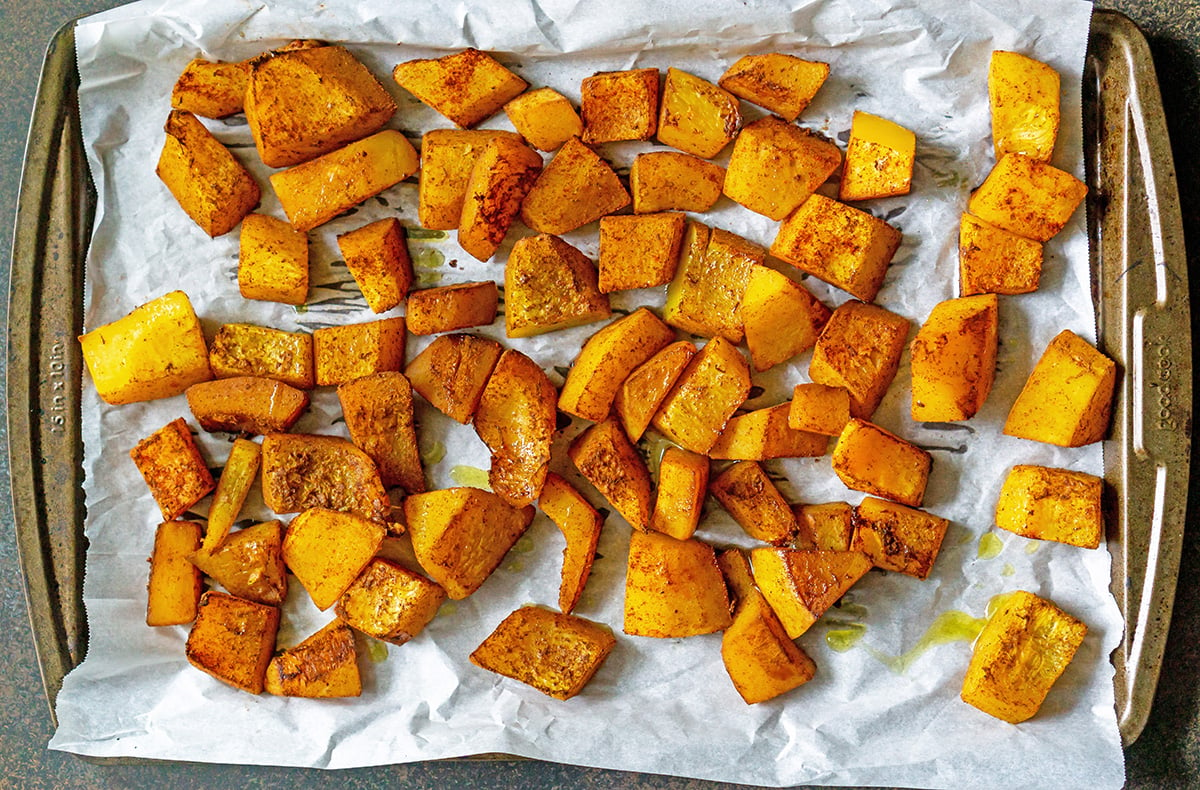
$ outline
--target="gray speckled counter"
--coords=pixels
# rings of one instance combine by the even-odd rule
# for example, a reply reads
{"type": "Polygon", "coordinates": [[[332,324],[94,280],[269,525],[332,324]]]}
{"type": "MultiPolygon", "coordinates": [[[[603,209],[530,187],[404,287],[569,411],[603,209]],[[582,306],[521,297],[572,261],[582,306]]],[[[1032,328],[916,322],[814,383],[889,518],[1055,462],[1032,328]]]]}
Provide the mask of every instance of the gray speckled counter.
{"type": "MultiPolygon", "coordinates": [[[[103,766],[44,748],[52,732],[30,635],[13,531],[5,446],[0,462],[0,628],[0,787],[156,787],[192,788],[281,786],[314,787],[332,777],[319,771],[235,766],[148,764],[103,766]]],[[[1200,531],[1192,527],[1186,535],[1173,622],[1161,680],[1150,721],[1139,741],[1126,751],[1129,788],[1200,786],[1200,598],[1195,594],[1200,568],[1200,531]]],[[[1155,60],[1175,154],[1190,263],[1200,248],[1200,148],[1200,3],[1195,0],[1100,0],[1096,7],[1117,9],[1132,17],[1148,36],[1155,60]]],[[[118,5],[114,0],[50,0],[32,5],[8,1],[0,3],[0,72],[6,76],[0,83],[0,216],[14,218],[24,144],[44,48],[58,27],[70,19],[118,5]]],[[[421,788],[491,787],[675,788],[693,790],[736,786],[573,767],[531,761],[456,761],[344,771],[336,775],[339,785],[358,788],[387,784],[421,788]]],[[[0,240],[0,267],[6,280],[11,260],[11,225],[0,240]]],[[[1189,500],[1191,514],[1200,504],[1200,487],[1194,472],[1189,500]]],[[[8,321],[6,300],[0,300],[0,319],[8,321]]]]}

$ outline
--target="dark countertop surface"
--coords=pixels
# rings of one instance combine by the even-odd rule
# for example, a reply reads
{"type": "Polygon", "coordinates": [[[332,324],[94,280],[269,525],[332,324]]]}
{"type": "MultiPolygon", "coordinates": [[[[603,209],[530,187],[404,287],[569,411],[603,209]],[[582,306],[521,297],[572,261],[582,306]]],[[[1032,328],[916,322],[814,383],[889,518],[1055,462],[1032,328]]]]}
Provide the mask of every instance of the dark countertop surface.
{"type": "MultiPolygon", "coordinates": [[[[573,767],[533,761],[453,761],[350,770],[331,775],[319,771],[235,766],[150,764],[103,766],[44,748],[52,731],[30,632],[16,549],[5,451],[0,459],[0,666],[7,667],[0,677],[0,788],[133,787],[315,786],[330,779],[352,788],[386,784],[424,788],[491,787],[685,788],[691,790],[738,787],[709,782],[573,767]]],[[[1126,753],[1129,788],[1200,787],[1200,603],[1195,581],[1200,573],[1200,529],[1189,516],[1172,625],[1159,687],[1149,723],[1139,740],[1126,753]]],[[[1200,2],[1196,0],[1098,0],[1095,6],[1123,11],[1147,34],[1158,72],[1177,169],[1190,263],[1200,248],[1200,158],[1196,134],[1200,126],[1200,2]]],[[[24,147],[44,50],[56,30],[70,19],[119,5],[115,0],[50,0],[34,4],[0,1],[0,72],[8,76],[0,84],[0,217],[14,218],[24,147]]],[[[11,265],[11,225],[0,236],[0,269],[6,279],[11,265]]],[[[1192,475],[1188,514],[1195,514],[1200,501],[1196,472],[1192,475]]],[[[7,300],[0,300],[0,324],[7,325],[7,300]]],[[[0,420],[0,433],[7,448],[6,424],[0,420]]],[[[1200,285],[1200,277],[1193,277],[1193,293],[1200,285]]]]}

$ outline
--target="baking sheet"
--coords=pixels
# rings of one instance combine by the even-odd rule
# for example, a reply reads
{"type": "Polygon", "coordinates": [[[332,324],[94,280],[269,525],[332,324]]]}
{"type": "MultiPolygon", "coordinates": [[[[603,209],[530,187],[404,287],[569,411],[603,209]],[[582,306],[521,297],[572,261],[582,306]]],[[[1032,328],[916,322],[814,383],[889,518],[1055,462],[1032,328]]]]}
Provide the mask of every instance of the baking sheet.
{"type": "MultiPolygon", "coordinates": [[[[890,771],[890,774],[883,774],[886,776],[890,776],[885,781],[892,783],[896,782],[913,783],[913,784],[924,783],[915,781],[910,782],[903,779],[896,778],[897,774],[895,772],[894,768],[889,768],[887,769],[879,769],[881,770],[890,771]]],[[[876,633],[877,622],[878,616],[869,618],[870,623],[869,627],[870,629],[868,639],[872,638],[876,633]]],[[[906,404],[893,403],[890,407],[885,405],[885,409],[890,408],[894,418],[898,414],[905,409],[899,408],[897,407],[901,406],[905,406],[906,404]]],[[[1055,573],[1059,573],[1059,568],[1057,564],[1050,563],[1044,566],[1043,567],[1040,563],[1038,567],[1042,570],[1052,569],[1055,573]]],[[[969,556],[970,552],[966,550],[961,550],[957,552],[951,552],[957,554],[958,556],[957,562],[962,562],[965,557],[969,556]]],[[[951,555],[944,553],[943,558],[939,562],[939,570],[945,569],[947,566],[947,557],[951,555]]],[[[619,763],[616,763],[622,767],[638,767],[639,763],[635,762],[623,761],[619,763]]],[[[818,496],[813,496],[809,497],[808,494],[811,489],[807,487],[805,489],[806,499],[810,499],[817,500],[821,498],[818,496]]],[[[718,683],[723,682],[728,683],[723,679],[725,678],[717,676],[709,679],[718,683]]],[[[554,587],[555,582],[553,577],[551,575],[548,586],[552,591],[554,587]]],[[[718,220],[713,220],[713,223],[719,226],[729,227],[729,224],[724,224],[718,220]]],[[[916,311],[916,307],[914,305],[914,311],[913,316],[919,320],[922,314],[916,311]]],[[[829,664],[829,662],[822,663],[820,655],[818,653],[818,663],[822,665],[823,668],[829,664]]],[[[570,760],[576,762],[580,762],[584,764],[592,764],[586,759],[581,760],[570,760]]],[[[393,658],[388,660],[387,664],[392,664],[398,652],[393,652],[393,658]]],[[[682,771],[678,771],[681,773],[687,773],[691,770],[695,770],[693,766],[692,768],[686,768],[682,771]]],[[[1085,270],[1083,280],[1084,284],[1084,291],[1086,294],[1086,272],[1085,270]]],[[[832,781],[835,780],[827,777],[822,777],[821,780],[824,781],[832,781]]],[[[886,425],[890,425],[885,418],[880,417],[881,421],[886,425]]],[[[843,106],[844,115],[848,117],[849,113],[849,110],[846,110],[843,106]]],[[[882,114],[887,114],[885,110],[881,109],[875,109],[882,114]]],[[[757,240],[764,241],[769,241],[769,236],[764,238],[760,238],[757,240]]],[[[906,226],[905,229],[906,233],[910,233],[912,232],[909,227],[906,226]]],[[[526,753],[517,749],[507,749],[510,751],[517,751],[520,753],[526,753]]],[[[959,207],[955,207],[953,210],[956,220],[956,214],[959,207]]],[[[1089,776],[1094,776],[1094,770],[1095,766],[1091,766],[1093,773],[1089,773],[1089,776]]],[[[644,770],[660,770],[662,769],[650,767],[652,768],[647,768],[644,770]]],[[[553,555],[557,552],[557,547],[555,547],[555,551],[548,552],[549,554],[553,555]]],[[[831,654],[831,660],[836,661],[837,657],[831,654]]],[[[931,614],[931,610],[927,610],[923,613],[927,615],[931,614]]],[[[585,332],[581,334],[584,337],[591,332],[585,332]]],[[[789,477],[799,477],[799,474],[793,474],[789,477]]],[[[819,643],[814,651],[817,652],[820,648],[819,643]]],[[[886,293],[884,297],[885,302],[883,303],[887,304],[887,297],[886,293]]],[[[943,510],[941,514],[948,515],[950,514],[943,510]]],[[[753,238],[752,231],[746,233],[753,238]]],[[[868,109],[873,109],[872,107],[869,106],[861,108],[868,109]]],[[[931,509],[937,510],[937,506],[931,506],[931,509]]],[[[962,194],[962,198],[966,199],[965,198],[965,190],[962,194]]],[[[975,565],[975,563],[971,563],[968,567],[971,567],[975,565]]],[[[908,636],[915,638],[915,635],[909,634],[908,636]]],[[[610,660],[610,665],[606,666],[606,671],[612,663],[610,660]]],[[[612,530],[609,528],[609,534],[612,535],[612,530]]],[[[918,618],[916,622],[921,623],[922,621],[918,618]]],[[[490,746],[486,746],[482,748],[494,748],[490,746]]],[[[842,44],[837,45],[845,47],[847,45],[842,44]]],[[[715,77],[716,73],[711,75],[705,75],[715,77]]],[[[806,641],[806,647],[811,647],[806,641]]],[[[474,750],[478,750],[479,746],[477,745],[474,750]]],[[[95,303],[93,303],[93,312],[95,308],[95,303]]],[[[941,463],[941,456],[939,456],[939,463],[941,463]]],[[[969,526],[965,527],[969,530],[972,528],[969,526]]],[[[969,546],[970,550],[974,548],[974,546],[969,546]]],[[[896,641],[903,642],[903,638],[896,641]]],[[[744,777],[740,781],[747,781],[744,777]]],[[[909,641],[910,644],[913,640],[911,637],[909,641]]],[[[207,316],[202,309],[202,314],[207,316]]],[[[828,471],[826,468],[825,472],[827,476],[828,471]]],[[[892,400],[898,400],[894,396],[892,400]]],[[[489,586],[493,584],[493,582],[489,582],[489,586]]],[[[1102,657],[1099,662],[1103,663],[1102,657]]],[[[93,615],[93,622],[95,621],[95,617],[93,615]]],[[[1086,264],[1086,257],[1083,262],[1086,264]]],[[[915,232],[920,233],[919,229],[915,232]]],[[[1060,598],[1060,603],[1064,603],[1063,602],[1060,598]]],[[[1020,378],[1023,380],[1023,374],[1020,378]]],[[[60,707],[60,716],[62,711],[60,707]]],[[[895,581],[903,581],[901,580],[892,580],[895,581]]],[[[970,537],[974,537],[973,533],[970,537]]],[[[719,664],[717,668],[719,672],[719,664]]],[[[856,781],[864,781],[860,779],[856,781]]],[[[901,634],[902,638],[905,635],[901,634]]],[[[986,111],[985,113],[985,120],[986,118],[986,111]]],[[[952,278],[950,282],[952,285],[952,278]]],[[[957,518],[955,522],[959,521],[957,518]]],[[[138,614],[140,618],[140,611],[138,614]]],[[[963,545],[969,545],[967,544],[960,544],[963,545]]],[[[895,117],[894,113],[892,117],[895,117]]],[[[1019,383],[1015,386],[1019,386],[1019,383]]],[[[637,639],[632,641],[638,641],[637,639]]],[[[952,682],[950,685],[954,685],[952,682]]],[[[1111,701],[1109,706],[1111,707],[1111,701]]],[[[940,298],[945,298],[943,297],[937,297],[940,298]]],[[[562,759],[560,758],[554,758],[557,759],[562,759]]],[[[928,618],[926,618],[927,623],[928,618]]],[[[406,650],[408,648],[403,648],[406,650]]],[[[1079,661],[1077,658],[1077,663],[1079,661]]],[[[921,240],[924,242],[924,239],[921,240]]],[[[543,552],[544,555],[546,552],[543,552]]],[[[1044,777],[1044,774],[1041,775],[1044,777]]],[[[167,84],[169,85],[169,81],[167,84]]],[[[1036,343],[1032,345],[1036,345],[1036,343]]],[[[1028,364],[1028,360],[1026,364],[1028,364]]],[[[765,403],[762,405],[766,405],[765,403]]],[[[906,601],[909,599],[905,599],[906,601]]],[[[488,627],[490,628],[490,624],[488,627]]],[[[1104,654],[1100,654],[1101,656],[1104,654]]]]}

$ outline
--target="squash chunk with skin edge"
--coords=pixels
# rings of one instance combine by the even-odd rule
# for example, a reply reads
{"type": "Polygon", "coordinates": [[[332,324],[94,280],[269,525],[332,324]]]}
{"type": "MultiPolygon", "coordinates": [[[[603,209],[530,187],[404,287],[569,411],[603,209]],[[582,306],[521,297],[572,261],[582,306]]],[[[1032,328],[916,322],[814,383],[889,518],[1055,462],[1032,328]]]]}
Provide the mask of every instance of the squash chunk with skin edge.
{"type": "Polygon", "coordinates": [[[786,630],[770,606],[758,591],[752,589],[752,594],[740,603],[731,623],[722,636],[722,660],[735,688],[748,705],[770,700],[807,682],[815,676],[816,666],[812,659],[788,637],[786,630]]]}
{"type": "Polygon", "coordinates": [[[611,315],[608,296],[599,292],[595,265],[582,252],[556,236],[541,234],[537,236],[523,238],[514,244],[505,267],[505,311],[506,333],[508,337],[526,337],[603,320],[611,315]]]}
{"type": "Polygon", "coordinates": [[[998,50],[992,53],[988,75],[988,89],[995,157],[998,160],[1008,153],[1021,153],[1038,160],[1047,161],[1051,158],[1060,122],[1060,107],[1061,81],[1058,72],[1046,64],[1015,52],[998,50]]]}
{"type": "Polygon", "coordinates": [[[386,129],[319,157],[271,175],[270,180],[282,207],[293,227],[299,231],[309,231],[373,196],[399,183],[418,171],[419,157],[412,145],[399,131],[386,129]]]}
{"type": "Polygon", "coordinates": [[[621,385],[633,371],[675,340],[675,332],[645,306],[620,318],[600,330],[585,343],[567,375],[558,400],[558,410],[595,422],[603,421],[611,412],[613,402],[621,385]]]}
{"type": "Polygon", "coordinates": [[[181,291],[173,291],[137,307],[123,318],[95,328],[78,337],[82,353],[98,395],[107,403],[115,405],[175,396],[182,393],[192,384],[213,378],[203,330],[187,295],[181,291]]]}
{"type": "Polygon", "coordinates": [[[495,281],[487,280],[480,282],[469,282],[415,291],[409,295],[406,307],[406,323],[408,331],[415,335],[427,335],[476,326],[487,326],[494,322],[498,306],[499,293],[495,281]]]}
{"type": "Polygon", "coordinates": [[[845,502],[830,502],[832,503],[792,505],[797,524],[797,533],[793,546],[799,549],[813,549],[837,551],[849,551],[852,539],[854,508],[845,502]]]}
{"type": "Polygon", "coordinates": [[[606,626],[579,617],[534,606],[524,606],[506,617],[470,656],[471,662],[482,668],[526,684],[556,699],[567,700],[581,692],[616,644],[616,639],[606,626]]]}
{"type": "Polygon", "coordinates": [[[151,627],[187,624],[195,619],[203,587],[200,571],[187,558],[201,543],[201,525],[188,521],[166,521],[159,525],[155,534],[147,591],[146,624],[151,627]]]}
{"type": "Polygon", "coordinates": [[[717,84],[740,98],[769,110],[790,122],[794,121],[808,105],[827,78],[830,70],[828,63],[807,60],[781,53],[766,53],[743,56],[727,69],[717,84]]]}
{"type": "Polygon", "coordinates": [[[850,396],[850,415],[868,420],[879,405],[897,373],[909,330],[909,320],[878,306],[851,301],[839,306],[831,315],[816,343],[808,373],[814,383],[845,388],[850,396]]]}
{"type": "Polygon", "coordinates": [[[682,541],[657,532],[633,532],[630,539],[625,592],[623,631],[629,635],[663,638],[676,638],[716,632],[727,628],[731,621],[728,591],[711,546],[694,538],[682,541]]]}
{"type": "Polygon", "coordinates": [[[369,636],[397,645],[402,645],[420,633],[436,615],[447,593],[440,585],[394,562],[376,556],[337,601],[335,611],[338,617],[351,627],[369,636]]]}
{"type": "Polygon", "coordinates": [[[130,456],[150,489],[165,521],[174,521],[217,486],[198,448],[184,418],[177,418],[141,441],[130,451],[130,456]]]}
{"type": "Polygon", "coordinates": [[[361,695],[362,687],[357,660],[357,651],[353,633],[345,623],[335,619],[295,647],[285,650],[270,661],[265,677],[264,690],[274,695],[308,698],[327,698],[356,697],[361,695]]]}
{"type": "Polygon", "coordinates": [[[409,363],[404,372],[413,388],[438,410],[462,424],[468,423],[473,416],[488,380],[503,351],[502,346],[494,340],[467,334],[454,334],[436,338],[409,363]]]}
{"type": "Polygon", "coordinates": [[[337,236],[337,243],[348,269],[358,285],[370,309],[375,313],[385,312],[397,306],[409,291],[414,278],[413,268],[406,241],[407,237],[404,227],[394,218],[386,218],[337,236]]]}
{"type": "Polygon", "coordinates": [[[1039,285],[1043,261],[1043,244],[989,225],[968,214],[963,214],[960,227],[959,248],[959,288],[961,296],[989,293],[1013,295],[1036,291],[1039,285]]]}
{"type": "Polygon", "coordinates": [[[249,435],[253,435],[288,431],[302,415],[309,405],[310,399],[306,392],[276,380],[252,376],[241,376],[196,383],[189,387],[186,393],[189,407],[203,430],[210,432],[221,431],[249,435]]]}
{"type": "Polygon", "coordinates": [[[238,271],[239,290],[243,298],[278,302],[291,305],[303,305],[307,299],[309,286],[309,255],[307,234],[295,230],[287,223],[270,216],[252,213],[243,219],[241,231],[238,271]]]}
{"type": "Polygon", "coordinates": [[[471,171],[464,197],[458,229],[458,241],[461,247],[478,260],[486,261],[494,255],[521,209],[521,203],[536,181],[543,167],[542,156],[517,138],[493,137],[480,153],[471,171]]]}
{"type": "Polygon", "coordinates": [[[165,124],[166,137],[155,171],[184,211],[205,233],[214,238],[230,231],[260,202],[261,188],[242,163],[191,113],[172,110],[165,124]]]}
{"type": "Polygon", "coordinates": [[[749,395],[751,384],[749,366],[739,350],[722,336],[708,342],[692,359],[676,381],[652,419],[655,428],[683,448],[706,455],[716,443],[730,418],[749,395]]]}
{"type": "Polygon", "coordinates": [[[785,275],[765,265],[752,268],[741,303],[740,314],[751,359],[755,370],[761,372],[788,360],[813,346],[831,311],[803,286],[785,275]]]}
{"type": "Polygon", "coordinates": [[[551,88],[543,87],[523,94],[509,101],[504,107],[506,114],[520,135],[536,148],[543,151],[555,151],[573,137],[580,137],[583,133],[583,124],[579,115],[566,97],[551,88]]]}
{"type": "Polygon", "coordinates": [[[742,119],[737,99],[727,91],[705,80],[674,68],[668,68],[662,91],[657,136],[659,142],[705,159],[711,159],[721,152],[735,137],[741,125],[742,119]]]}
{"type": "Polygon", "coordinates": [[[186,657],[193,666],[223,682],[252,694],[262,693],[265,673],[275,647],[275,639],[280,617],[279,608],[240,599],[220,592],[208,591],[201,598],[196,619],[189,633],[186,645],[186,657]]]}
{"type": "Polygon", "coordinates": [[[244,99],[249,78],[250,64],[246,61],[232,62],[210,61],[200,58],[193,58],[186,66],[172,89],[171,104],[173,109],[190,112],[197,116],[216,119],[224,118],[242,111],[244,99]]]}
{"type": "Polygon", "coordinates": [[[302,332],[295,333],[249,324],[223,324],[215,335],[209,351],[209,362],[215,378],[227,378],[241,376],[255,376],[273,379],[303,390],[312,389],[315,385],[315,372],[312,335],[302,332]]]}
{"type": "Polygon", "coordinates": [[[497,112],[509,101],[523,92],[528,86],[527,82],[505,67],[490,55],[473,48],[434,59],[416,59],[398,64],[393,71],[393,78],[400,86],[462,128],[472,128],[497,112]]]}
{"type": "Polygon", "coordinates": [[[737,523],[753,538],[776,545],[782,545],[790,542],[796,534],[796,522],[790,506],[759,464],[753,461],[740,461],[730,467],[710,483],[710,491],[737,523]]]}
{"type": "Polygon", "coordinates": [[[909,575],[922,580],[927,577],[937,557],[949,523],[946,519],[896,503],[868,497],[857,506],[854,517],[855,530],[851,545],[853,550],[865,553],[876,567],[909,575]]]}
{"type": "Polygon", "coordinates": [[[913,132],[893,122],[862,111],[855,111],[839,189],[839,201],[854,201],[902,195],[910,193],[915,154],[915,136],[913,132]]]}
{"type": "Polygon", "coordinates": [[[1070,330],[1063,330],[1050,343],[1034,368],[1009,413],[1003,430],[1004,434],[1066,447],[1076,447],[1103,440],[1110,421],[1116,378],[1116,366],[1114,362],[1070,330]]]}
{"type": "Polygon", "coordinates": [[[565,143],[544,168],[522,201],[520,215],[522,222],[528,227],[538,232],[559,235],[575,230],[629,205],[630,197],[611,166],[590,148],[577,138],[573,138],[565,143]]]}
{"type": "Polygon", "coordinates": [[[565,478],[550,472],[538,503],[539,507],[562,532],[565,540],[558,605],[561,611],[569,615],[578,602],[591,571],[604,518],[565,478]]]}
{"type": "Polygon", "coordinates": [[[655,287],[669,283],[674,276],[679,259],[686,223],[686,216],[676,212],[627,216],[607,216],[600,219],[600,243],[598,285],[602,293],[624,290],[655,287]]]}
{"type": "Polygon", "coordinates": [[[283,543],[283,557],[287,566],[310,595],[314,604],[323,611],[333,605],[359,575],[379,549],[386,532],[382,525],[354,514],[312,507],[297,515],[288,526],[283,543]]]}
{"type": "Polygon", "coordinates": [[[1029,465],[1016,465],[1010,471],[1003,484],[996,507],[995,519],[997,527],[1028,538],[1053,541],[1095,550],[1104,536],[1102,505],[1103,479],[1089,474],[1063,469],[1029,465]]]}
{"type": "Polygon", "coordinates": [[[750,550],[754,581],[785,628],[789,638],[794,639],[802,635],[861,578],[871,569],[871,560],[859,551],[835,551],[801,550],[762,547],[750,550]]]}
{"type": "Polygon", "coordinates": [[[234,441],[217,484],[208,515],[208,523],[201,551],[211,553],[221,546],[235,521],[256,478],[261,464],[261,446],[247,439],[238,438],[234,441]]]}
{"type": "Polygon", "coordinates": [[[697,351],[695,344],[685,340],[668,345],[632,372],[620,386],[614,399],[614,410],[620,418],[627,435],[635,442],[640,439],[664,400],[697,351]]]}
{"type": "Polygon", "coordinates": [[[427,574],[445,589],[449,599],[461,600],[476,591],[500,564],[504,557],[529,526],[534,514],[533,507],[514,508],[497,495],[481,489],[460,487],[415,494],[405,499],[404,510],[416,558],[427,574]]]}
{"type": "Polygon", "coordinates": [[[370,520],[382,522],[390,511],[390,502],[375,465],[370,456],[342,437],[298,434],[267,434],[262,441],[262,494],[264,503],[274,512],[280,514],[294,513],[315,507],[353,513],[370,520]]]}
{"type": "Polygon", "coordinates": [[[971,661],[966,673],[961,694],[963,701],[992,716],[1014,724],[1027,720],[1036,714],[1054,684],[1069,664],[1087,634],[1087,626],[1049,601],[1026,591],[1015,591],[999,611],[991,617],[976,641],[971,661]]]}
{"type": "Polygon", "coordinates": [[[267,605],[281,605],[287,596],[288,580],[282,549],[283,543],[283,526],[277,519],[260,523],[229,534],[217,549],[210,551],[202,548],[191,555],[190,560],[194,565],[235,596],[267,605]]]}
{"type": "Polygon", "coordinates": [[[706,212],[721,198],[726,171],[723,167],[686,153],[667,151],[654,151],[638,154],[629,170],[629,184],[634,215],[670,211],[706,212]]]}
{"type": "Polygon", "coordinates": [[[336,386],[358,378],[380,372],[401,370],[404,363],[406,339],[406,325],[403,317],[394,317],[375,321],[320,328],[313,332],[315,376],[317,386],[336,386]]]}
{"type": "Polygon", "coordinates": [[[971,196],[968,202],[968,211],[986,223],[1034,241],[1045,242],[1054,236],[1064,227],[1086,195],[1089,187],[1071,174],[1022,154],[1010,153],[1001,158],[983,183],[971,196]]]}
{"type": "Polygon", "coordinates": [[[884,497],[914,507],[921,505],[932,461],[929,453],[878,426],[864,420],[854,418],[849,421],[839,438],[832,455],[831,463],[833,470],[845,485],[852,489],[884,497]]]}
{"type": "Polygon", "coordinates": [[[777,221],[782,220],[802,204],[835,172],[842,161],[841,151],[833,143],[816,134],[773,117],[766,117],[745,126],[735,141],[726,173],[723,189],[725,195],[748,209],[777,221]]]}
{"type": "Polygon", "coordinates": [[[902,240],[900,231],[874,216],[816,193],[784,221],[771,247],[771,253],[782,260],[866,302],[874,300],[882,285],[889,265],[902,240]]]}
{"type": "Polygon", "coordinates": [[[830,436],[839,436],[851,418],[850,408],[851,404],[849,393],[843,387],[809,383],[795,385],[788,415],[788,424],[793,429],[830,436]]]}
{"type": "Polygon", "coordinates": [[[412,388],[407,378],[397,370],[362,377],[339,385],[337,393],[347,428],[353,442],[375,461],[382,484],[386,487],[400,485],[408,494],[426,491],[426,482],[417,440],[413,404],[412,388]]]}
{"type": "Polygon", "coordinates": [[[626,71],[601,72],[583,80],[581,86],[581,113],[584,125],[583,141],[590,144],[631,140],[649,140],[656,132],[659,105],[659,73],[657,69],[638,69],[626,71]]]}
{"type": "Polygon", "coordinates": [[[557,428],[557,391],[544,372],[532,359],[510,348],[501,355],[481,396],[474,418],[475,431],[491,451],[489,482],[493,490],[502,500],[515,507],[524,506],[538,500],[548,471],[553,436],[557,428]]]}
{"type": "Polygon", "coordinates": [[[984,294],[945,301],[936,305],[925,323],[918,331],[911,345],[912,385],[911,415],[914,421],[946,422],[970,419],[981,409],[991,390],[995,372],[998,341],[998,303],[995,294],[984,294]]]}
{"type": "Polygon", "coordinates": [[[649,528],[651,496],[651,482],[649,472],[637,449],[625,434],[616,418],[612,417],[589,428],[578,436],[569,448],[568,455],[577,469],[635,529],[645,531],[649,528]]]}
{"type": "Polygon", "coordinates": [[[715,444],[710,449],[708,455],[715,459],[746,460],[756,461],[776,458],[817,457],[825,454],[828,443],[828,436],[792,429],[789,424],[790,404],[785,403],[736,415],[730,418],[715,444]]]}
{"type": "Polygon", "coordinates": [[[698,223],[690,222],[684,235],[683,252],[674,279],[668,287],[663,316],[667,323],[692,333],[711,337],[719,335],[735,343],[741,342],[744,336],[741,307],[748,281],[754,269],[764,263],[767,254],[763,248],[735,234],[719,229],[710,229],[698,223]]]}
{"type": "Polygon", "coordinates": [[[469,182],[476,161],[493,138],[506,138],[511,145],[521,145],[520,136],[511,132],[495,130],[474,130],[439,129],[426,132],[422,138],[418,201],[418,216],[421,227],[432,230],[455,230],[459,228],[469,182]]]}
{"type": "Polygon", "coordinates": [[[710,465],[708,457],[673,446],[667,446],[659,464],[659,475],[657,496],[649,525],[650,529],[663,533],[680,540],[691,538],[699,523],[708,489],[710,465]]]}

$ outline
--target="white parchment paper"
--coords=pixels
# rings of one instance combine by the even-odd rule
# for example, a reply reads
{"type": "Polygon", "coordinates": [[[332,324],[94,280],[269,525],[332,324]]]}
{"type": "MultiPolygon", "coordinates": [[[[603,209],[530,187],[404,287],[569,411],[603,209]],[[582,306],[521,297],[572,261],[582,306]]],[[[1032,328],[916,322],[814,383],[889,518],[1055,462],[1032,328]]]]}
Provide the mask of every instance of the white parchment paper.
{"type": "MultiPolygon", "coordinates": [[[[144,626],[146,564],[159,511],[126,453],[136,441],[177,416],[190,417],[183,397],[116,408],[102,405],[85,381],[84,416],[88,550],[85,589],[90,634],[87,660],[65,679],[52,747],[80,754],[341,768],[498,751],[577,764],[767,785],[814,783],[956,787],[1119,787],[1124,777],[1108,656],[1121,639],[1121,619],[1109,592],[1108,553],[1032,542],[991,528],[995,496],[1012,463],[1037,463],[1100,472],[1099,447],[1063,450],[1000,435],[1003,418],[1046,342],[1064,327],[1094,339],[1083,211],[1048,245],[1041,291],[1002,301],[998,376],[990,399],[977,419],[958,425],[919,425],[908,420],[908,356],[875,421],[932,450],[935,460],[925,508],[954,522],[928,581],[873,571],[799,642],[820,667],[814,681],[774,701],[747,707],[733,690],[719,658],[720,635],[657,641],[620,634],[628,524],[611,515],[579,614],[612,626],[619,645],[582,695],[565,703],[471,666],[466,657],[509,611],[527,602],[556,603],[563,538],[543,514],[474,597],[447,605],[421,636],[379,660],[363,660],[365,691],[359,700],[311,701],[240,693],[189,667],[183,655],[187,629],[144,626]],[[1048,597],[1090,625],[1084,645],[1034,720],[1014,727],[989,717],[957,699],[970,645],[926,638],[938,617],[954,610],[979,619],[994,596],[1020,587],[1048,597]],[[825,637],[844,630],[862,637],[840,653],[825,637]],[[999,536],[1000,553],[982,551],[988,532],[999,536]]],[[[957,227],[967,196],[993,165],[986,95],[987,64],[993,49],[1014,49],[1048,62],[1063,75],[1063,123],[1055,163],[1082,177],[1079,89],[1091,5],[1077,0],[765,0],[643,3],[638,0],[421,3],[190,1],[141,2],[84,20],[77,27],[83,130],[99,201],[87,275],[87,327],[98,326],[175,287],[187,290],[209,333],[235,319],[295,330],[373,319],[339,257],[333,235],[388,215],[417,228],[415,178],[312,233],[313,289],[306,309],[242,300],[236,286],[237,232],[212,241],[186,218],[154,174],[172,84],[190,57],[240,59],[301,36],[347,43],[393,92],[401,108],[390,124],[413,136],[450,123],[397,88],[388,76],[396,63],[472,45],[490,51],[536,86],[549,84],[578,102],[580,79],[597,70],[676,66],[713,81],[741,54],[780,50],[831,63],[832,76],[799,121],[845,143],[854,109],[877,113],[916,131],[919,146],[912,195],[864,205],[903,230],[904,239],[877,302],[921,324],[935,303],[956,295],[957,227]]],[[[429,481],[436,488],[478,480],[488,454],[474,433],[421,404],[418,416],[429,481]]],[[[410,243],[421,286],[503,277],[502,260],[523,229],[517,224],[494,262],[482,264],[461,252],[451,234],[413,232],[410,243]]],[[[827,457],[768,463],[793,501],[859,500],[835,479],[827,457]]],[[[557,383],[595,325],[525,340],[504,339],[502,321],[482,331],[534,357],[557,383]]],[[[241,116],[207,124],[255,173],[265,188],[261,211],[282,217],[241,116]]],[[[769,246],[777,225],[724,199],[703,220],[769,246]]],[[[782,402],[806,376],[808,353],[764,376],[748,409],[782,402]]],[[[327,620],[293,583],[279,645],[294,644],[327,620]]],[[[295,430],[344,434],[333,392],[324,391],[295,430]]],[[[699,535],[719,544],[753,542],[711,501],[699,535]]],[[[557,443],[555,467],[604,504],[571,470],[562,450],[583,426],[576,420],[557,443]]],[[[613,295],[617,311],[663,302],[659,289],[613,295]]],[[[620,169],[648,144],[617,144],[602,151],[620,169]]],[[[200,437],[212,466],[224,464],[229,438],[200,437]]],[[[594,224],[566,237],[594,258],[598,242],[594,224]]],[[[809,277],[805,284],[832,306],[847,296],[809,277]]],[[[409,338],[410,359],[429,339],[409,338]]],[[[484,125],[511,129],[502,114],[484,125]]],[[[246,515],[268,517],[257,500],[246,515]]],[[[749,120],[762,113],[743,103],[749,120]]]]}

